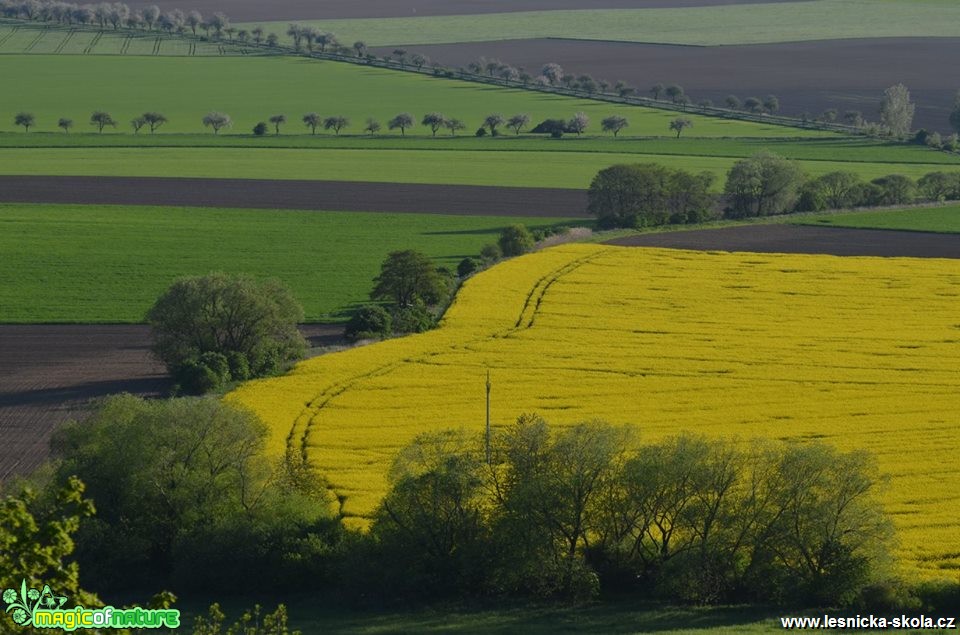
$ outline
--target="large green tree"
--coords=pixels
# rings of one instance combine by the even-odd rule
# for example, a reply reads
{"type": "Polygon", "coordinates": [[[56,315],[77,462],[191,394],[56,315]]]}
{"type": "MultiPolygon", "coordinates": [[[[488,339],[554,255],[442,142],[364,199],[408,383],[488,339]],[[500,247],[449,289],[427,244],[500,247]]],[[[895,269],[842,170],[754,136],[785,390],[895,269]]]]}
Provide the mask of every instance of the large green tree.
{"type": "Polygon", "coordinates": [[[713,177],[705,173],[697,175],[680,170],[673,170],[657,164],[619,164],[599,171],[591,183],[588,193],[588,211],[597,217],[601,227],[634,227],[662,225],[668,222],[689,222],[704,218],[712,207],[714,198],[708,191],[713,177]]]}
{"type": "Polygon", "coordinates": [[[447,288],[444,279],[432,261],[423,253],[413,250],[391,252],[381,265],[381,272],[374,280],[375,286],[371,293],[371,299],[391,302],[398,308],[410,307],[419,302],[428,305],[437,304],[443,297],[447,288]]]}
{"type": "Polygon", "coordinates": [[[915,106],[910,99],[910,94],[906,86],[898,84],[885,90],[880,107],[880,120],[885,129],[892,135],[896,137],[904,137],[910,133],[915,111],[915,106]]]}
{"type": "Polygon", "coordinates": [[[728,173],[725,189],[729,204],[728,215],[735,218],[786,213],[792,211],[797,200],[799,188],[803,181],[803,174],[798,163],[765,151],[747,159],[736,162],[728,173]]]}
{"type": "Polygon", "coordinates": [[[175,377],[187,382],[197,371],[198,366],[207,368],[224,380],[262,376],[279,371],[303,355],[306,344],[296,325],[304,318],[302,308],[285,286],[274,278],[261,282],[246,276],[231,276],[221,272],[204,276],[183,278],[175,282],[156,302],[146,316],[152,329],[153,351],[175,377]]]}

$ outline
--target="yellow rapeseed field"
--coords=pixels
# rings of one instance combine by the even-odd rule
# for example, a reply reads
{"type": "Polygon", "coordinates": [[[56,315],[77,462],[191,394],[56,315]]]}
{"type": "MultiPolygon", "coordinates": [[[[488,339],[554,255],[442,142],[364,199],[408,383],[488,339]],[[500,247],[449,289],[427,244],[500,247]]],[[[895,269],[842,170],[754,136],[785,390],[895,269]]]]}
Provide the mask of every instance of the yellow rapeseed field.
{"type": "Polygon", "coordinates": [[[687,430],[714,436],[826,441],[844,449],[863,448],[875,453],[881,469],[892,477],[884,500],[900,531],[900,552],[910,574],[957,576],[960,559],[960,261],[703,252],[568,245],[507,261],[467,281],[438,330],[303,361],[289,376],[247,383],[228,397],[253,409],[272,429],[272,452],[301,451],[344,499],[344,513],[359,519],[370,514],[386,490],[386,473],[397,450],[420,432],[448,428],[483,429],[486,370],[493,379],[492,415],[496,425],[510,424],[522,412],[536,412],[558,425],[596,418],[638,426],[641,442],[687,430]]]}

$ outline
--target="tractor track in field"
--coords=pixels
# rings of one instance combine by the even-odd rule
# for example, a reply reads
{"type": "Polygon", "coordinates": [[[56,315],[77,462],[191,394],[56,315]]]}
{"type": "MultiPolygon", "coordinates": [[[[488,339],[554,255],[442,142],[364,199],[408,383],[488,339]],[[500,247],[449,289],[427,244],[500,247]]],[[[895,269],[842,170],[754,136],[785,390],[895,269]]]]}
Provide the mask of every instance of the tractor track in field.
{"type": "Polygon", "coordinates": [[[279,209],[468,215],[586,218],[587,193],[582,190],[536,188],[322,181],[114,177],[0,176],[0,202],[15,203],[145,205],[261,209],[279,209]]]}

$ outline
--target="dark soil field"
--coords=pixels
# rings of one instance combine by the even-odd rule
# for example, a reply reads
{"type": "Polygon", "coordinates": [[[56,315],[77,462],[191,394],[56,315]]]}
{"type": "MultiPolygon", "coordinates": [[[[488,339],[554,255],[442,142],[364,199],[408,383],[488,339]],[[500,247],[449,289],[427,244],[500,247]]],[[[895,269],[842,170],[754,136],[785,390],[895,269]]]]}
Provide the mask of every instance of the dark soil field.
{"type": "MultiPolygon", "coordinates": [[[[777,94],[783,114],[798,115],[805,111],[816,115],[828,108],[862,111],[865,118],[876,121],[883,89],[902,81],[910,90],[917,107],[914,127],[949,132],[948,117],[958,85],[950,80],[952,60],[960,58],[960,38],[890,38],[856,40],[837,40],[742,46],[703,47],[553,39],[513,40],[493,42],[415,46],[413,50],[451,67],[461,67],[481,57],[494,58],[537,74],[544,63],[558,62],[568,74],[588,74],[614,83],[620,79],[646,92],[654,83],[680,84],[695,103],[706,98],[721,106],[726,96],[733,93],[741,99],[777,94]]],[[[390,55],[391,47],[373,51],[378,55],[390,55]]]]}
{"type": "Polygon", "coordinates": [[[592,0],[588,3],[583,0],[274,0],[270,2],[254,0],[135,0],[127,3],[132,7],[140,8],[155,4],[164,10],[179,8],[185,10],[196,9],[205,14],[220,11],[226,13],[234,22],[351,18],[404,17],[446,15],[481,14],[507,12],[578,9],[669,8],[781,2],[795,2],[801,0],[592,0]]]}
{"type": "Polygon", "coordinates": [[[657,233],[634,236],[612,240],[609,244],[621,246],[656,247],[711,251],[822,254],[845,256],[869,256],[931,258],[960,258],[960,235],[934,233],[805,226],[783,224],[743,226],[717,229],[657,233]]]}
{"type": "MultiPolygon", "coordinates": [[[[66,420],[85,416],[91,401],[114,393],[127,392],[147,397],[163,396],[171,385],[164,368],[149,353],[149,328],[142,325],[0,325],[0,475],[0,482],[11,475],[27,473],[39,465],[48,454],[48,443],[51,433],[66,420]]],[[[343,327],[334,325],[304,325],[301,330],[313,346],[329,345],[340,341],[343,327]]]]}
{"type": "Polygon", "coordinates": [[[91,177],[0,176],[0,202],[67,204],[109,204],[271,209],[287,209],[467,215],[557,217],[584,217],[587,203],[586,192],[577,190],[528,188],[317,181],[295,181],[219,179],[91,177]]]}

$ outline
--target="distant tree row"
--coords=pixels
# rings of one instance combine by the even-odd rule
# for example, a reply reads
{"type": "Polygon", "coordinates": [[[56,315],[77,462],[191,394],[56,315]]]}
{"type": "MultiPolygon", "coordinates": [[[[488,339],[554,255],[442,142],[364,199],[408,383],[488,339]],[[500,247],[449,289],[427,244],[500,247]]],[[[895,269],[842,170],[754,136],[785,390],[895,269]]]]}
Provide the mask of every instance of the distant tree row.
{"type": "MultiPolygon", "coordinates": [[[[225,14],[219,12],[205,18],[200,12],[195,10],[186,12],[176,9],[164,13],[155,5],[133,10],[123,2],[106,2],[83,4],[64,2],[57,0],[0,0],[0,12],[4,17],[57,23],[65,25],[94,25],[103,28],[110,27],[116,30],[123,28],[163,31],[182,34],[188,31],[195,35],[199,27],[209,37],[211,32],[217,37],[227,36],[232,37],[238,31],[231,27],[229,19],[225,14]]],[[[263,29],[257,28],[250,34],[258,42],[263,36],[263,29]]]]}
{"type": "MultiPolygon", "coordinates": [[[[531,118],[528,113],[518,113],[507,118],[499,113],[492,113],[484,118],[475,136],[500,136],[500,126],[504,126],[518,135],[530,126],[531,118]]],[[[590,126],[590,119],[584,112],[577,112],[570,120],[547,120],[536,126],[531,132],[549,134],[557,138],[568,132],[580,135],[590,126]]],[[[302,116],[301,121],[314,135],[320,127],[338,135],[351,125],[351,119],[341,115],[322,117],[319,113],[311,112],[302,116]]],[[[454,135],[468,126],[461,120],[436,111],[422,116],[419,124],[430,129],[433,137],[443,128],[454,135]]],[[[146,128],[153,134],[170,120],[162,113],[150,111],[134,118],[129,122],[135,134],[146,128]]],[[[228,114],[214,110],[201,119],[202,124],[217,134],[221,130],[233,126],[233,118],[228,114]]],[[[259,137],[269,132],[268,121],[275,135],[280,135],[281,129],[288,121],[286,114],[276,114],[256,124],[252,132],[259,137]]],[[[388,130],[399,130],[403,137],[407,129],[414,128],[416,121],[412,114],[403,111],[387,121],[388,130]]],[[[604,132],[610,132],[616,137],[621,131],[629,126],[629,119],[618,114],[602,119],[601,127],[604,132]]],[[[95,126],[101,134],[106,127],[116,127],[118,123],[110,113],[105,111],[95,111],[90,118],[90,124],[95,126]]],[[[14,124],[27,132],[36,125],[36,117],[31,112],[18,112],[14,118],[14,124]]],[[[681,117],[670,121],[669,128],[679,137],[682,131],[694,125],[690,119],[681,117]]],[[[378,133],[382,128],[381,122],[373,118],[367,118],[363,131],[372,135],[378,133]]],[[[68,133],[74,126],[74,120],[67,118],[59,118],[57,126],[68,133]]]]}
{"type": "Polygon", "coordinates": [[[655,164],[616,165],[602,170],[594,177],[588,192],[588,211],[596,216],[601,227],[638,227],[701,222],[722,215],[730,219],[833,209],[905,205],[916,202],[960,200],[960,172],[932,172],[915,181],[903,175],[893,174],[866,181],[853,172],[838,171],[812,178],[807,177],[798,162],[765,152],[736,162],[727,174],[722,197],[709,192],[714,176],[706,172],[696,174],[655,164]]]}

